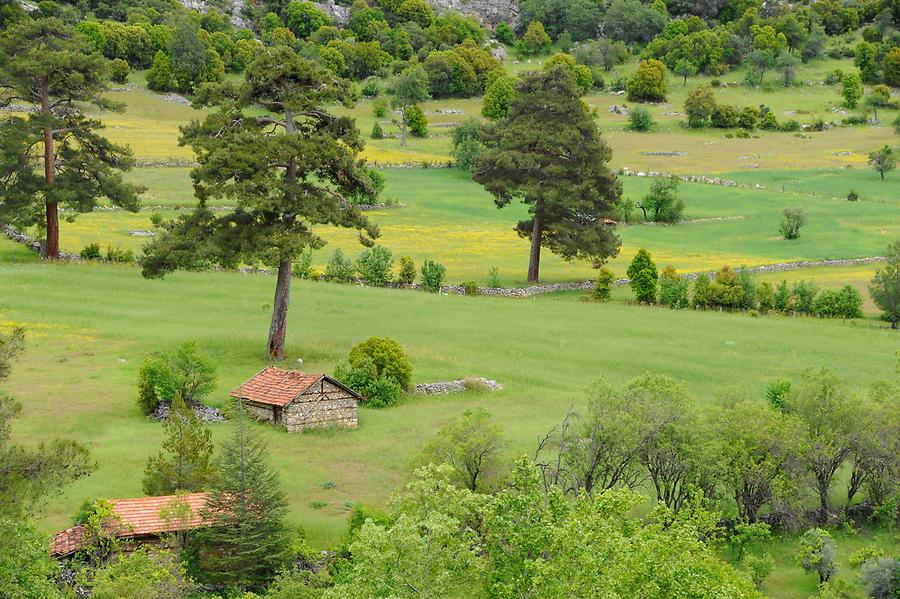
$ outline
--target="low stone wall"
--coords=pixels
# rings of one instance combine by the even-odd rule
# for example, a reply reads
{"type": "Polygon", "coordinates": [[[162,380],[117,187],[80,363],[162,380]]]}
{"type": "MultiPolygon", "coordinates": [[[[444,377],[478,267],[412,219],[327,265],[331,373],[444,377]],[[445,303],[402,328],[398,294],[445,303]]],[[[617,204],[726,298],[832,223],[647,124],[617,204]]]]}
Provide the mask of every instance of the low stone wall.
{"type": "Polygon", "coordinates": [[[414,393],[427,395],[456,393],[465,391],[471,387],[480,386],[490,391],[503,390],[503,385],[494,380],[487,379],[482,377],[472,377],[470,378],[451,381],[419,384],[415,384],[414,393]]]}
{"type": "MultiPolygon", "coordinates": [[[[191,406],[197,418],[204,422],[220,422],[225,420],[225,418],[218,409],[210,407],[198,402],[191,402],[191,406]]],[[[159,421],[164,421],[168,419],[171,403],[164,401],[159,404],[157,408],[149,417],[159,421]]]]}
{"type": "MultiPolygon", "coordinates": [[[[2,233],[8,238],[27,247],[38,254],[42,254],[43,247],[41,242],[33,238],[28,235],[17,230],[9,225],[2,225],[2,233]]],[[[60,259],[77,262],[82,258],[78,255],[60,252],[60,259]]]]}

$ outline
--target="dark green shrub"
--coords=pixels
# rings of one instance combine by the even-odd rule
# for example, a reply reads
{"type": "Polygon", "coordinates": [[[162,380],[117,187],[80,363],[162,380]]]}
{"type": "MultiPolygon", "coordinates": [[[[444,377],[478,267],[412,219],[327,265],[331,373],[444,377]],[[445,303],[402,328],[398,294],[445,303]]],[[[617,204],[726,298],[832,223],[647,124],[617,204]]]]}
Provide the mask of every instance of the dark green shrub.
{"type": "Polygon", "coordinates": [[[515,34],[511,26],[506,21],[502,21],[496,25],[494,33],[496,39],[500,42],[506,45],[513,45],[516,39],[515,34]]]}
{"type": "Polygon", "coordinates": [[[627,274],[630,280],[629,285],[634,293],[638,302],[642,303],[653,304],[656,299],[656,289],[658,274],[655,264],[646,249],[640,248],[634,258],[628,267],[627,274]]]}
{"type": "Polygon", "coordinates": [[[757,127],[759,116],[759,111],[756,107],[750,106],[746,106],[741,113],[738,122],[739,127],[748,131],[751,131],[757,127]]]}
{"type": "Polygon", "coordinates": [[[442,285],[446,271],[444,266],[439,263],[426,259],[421,268],[421,286],[423,290],[430,292],[439,292],[442,285]]]}
{"type": "Polygon", "coordinates": [[[398,283],[409,285],[414,283],[416,276],[416,271],[415,264],[412,258],[408,256],[401,256],[400,261],[399,259],[400,266],[397,279],[398,283]]]}
{"type": "Polygon", "coordinates": [[[697,277],[694,283],[692,302],[692,306],[696,309],[706,309],[710,307],[710,287],[711,283],[708,275],[704,273],[700,273],[697,277]]]}
{"type": "Polygon", "coordinates": [[[80,257],[85,260],[99,260],[101,257],[101,252],[100,247],[98,243],[91,243],[83,248],[80,254],[80,257]]]}
{"type": "Polygon", "coordinates": [[[761,130],[773,131],[778,129],[779,125],[775,116],[772,111],[767,111],[760,120],[758,126],[761,130]]]}
{"type": "Polygon", "coordinates": [[[743,267],[737,272],[738,283],[744,291],[738,307],[742,310],[755,310],[757,307],[757,287],[752,273],[747,269],[743,267]]]}
{"type": "Polygon", "coordinates": [[[659,303],[664,306],[674,309],[683,309],[688,307],[690,303],[688,295],[689,287],[689,282],[686,278],[679,275],[672,266],[666,266],[660,274],[659,281],[659,303]]]}
{"type": "Polygon", "coordinates": [[[609,300],[613,286],[615,281],[615,277],[612,271],[604,267],[599,269],[597,280],[594,287],[589,296],[589,300],[597,302],[605,302],[609,300]]]}
{"type": "Polygon", "coordinates": [[[782,312],[789,312],[793,310],[792,295],[786,280],[783,280],[778,286],[773,296],[773,306],[775,310],[782,312]]]}
{"type": "Polygon", "coordinates": [[[172,351],[149,356],[141,365],[138,378],[138,403],[144,415],[154,412],[161,401],[171,402],[178,395],[187,402],[199,401],[215,388],[215,367],[209,359],[199,352],[194,342],[185,342],[172,351]]]}
{"type": "Polygon", "coordinates": [[[745,139],[749,139],[751,136],[750,132],[746,129],[743,128],[739,129],[735,132],[735,138],[745,139]]]}
{"type": "Polygon", "coordinates": [[[479,294],[479,290],[477,282],[473,281],[468,281],[461,283],[461,286],[465,295],[470,296],[476,296],[479,294]]]}
{"type": "Polygon", "coordinates": [[[725,265],[716,274],[710,285],[709,296],[709,303],[710,307],[716,307],[728,310],[733,310],[740,309],[743,303],[744,297],[744,286],[742,285],[738,275],[730,266],[725,265]]]}
{"type": "Polygon", "coordinates": [[[352,366],[360,367],[369,359],[374,370],[375,378],[391,378],[405,390],[410,390],[412,386],[412,366],[406,353],[396,340],[386,337],[372,337],[352,348],[349,357],[349,362],[352,366]]]}
{"type": "Polygon", "coordinates": [[[740,115],[737,108],[731,105],[720,104],[715,107],[711,115],[711,125],[716,128],[734,128],[738,126],[740,115]]]}
{"type": "Polygon", "coordinates": [[[372,105],[373,115],[377,118],[383,118],[386,116],[388,108],[387,102],[384,98],[380,98],[373,101],[372,105]]]}
{"type": "Polygon", "coordinates": [[[402,389],[399,383],[388,377],[378,377],[373,374],[375,370],[371,360],[365,360],[357,366],[346,363],[338,365],[335,371],[335,378],[367,399],[365,405],[369,407],[378,408],[396,405],[402,396],[402,389]]]}
{"type": "Polygon", "coordinates": [[[771,383],[767,386],[766,393],[766,399],[770,406],[781,412],[785,411],[786,400],[791,390],[791,382],[786,380],[779,380],[771,383]]]}
{"type": "Polygon", "coordinates": [[[635,107],[629,113],[629,123],[628,128],[633,131],[638,131],[643,132],[648,131],[653,127],[654,123],[651,113],[647,109],[640,107],[635,107]]]}
{"type": "Polygon", "coordinates": [[[813,309],[816,316],[828,318],[861,318],[863,299],[859,291],[850,285],[846,285],[838,290],[825,289],[816,294],[813,309]]]}
{"type": "Polygon", "coordinates": [[[370,136],[372,140],[373,139],[384,139],[384,132],[379,122],[375,122],[370,136]]]}
{"type": "Polygon", "coordinates": [[[421,138],[426,137],[428,133],[427,126],[427,120],[423,111],[418,105],[412,105],[407,110],[407,123],[410,135],[421,138]]]}
{"type": "Polygon", "coordinates": [[[351,281],[354,275],[355,270],[352,261],[343,254],[342,250],[338,248],[334,252],[330,260],[326,266],[325,273],[325,278],[329,281],[341,283],[347,283],[351,281]]]}
{"type": "Polygon", "coordinates": [[[789,119],[779,124],[779,130],[786,132],[795,132],[801,129],[800,123],[795,119],[789,119]]]}
{"type": "Polygon", "coordinates": [[[117,247],[107,246],[106,260],[110,262],[131,263],[135,261],[133,250],[123,250],[117,247]]]}
{"type": "Polygon", "coordinates": [[[364,82],[361,88],[361,93],[363,97],[370,98],[374,98],[379,96],[381,91],[380,87],[376,79],[369,79],[364,82]]]}
{"type": "Polygon", "coordinates": [[[851,189],[848,194],[846,199],[851,202],[855,202],[859,200],[859,196],[857,192],[856,191],[851,189]]]}
{"type": "Polygon", "coordinates": [[[391,268],[393,263],[392,254],[385,246],[376,246],[362,252],[357,259],[356,264],[356,269],[364,281],[369,285],[379,287],[384,287],[391,279],[391,268]]]}
{"type": "Polygon", "coordinates": [[[310,279],[312,274],[312,248],[307,248],[298,257],[292,266],[292,276],[302,279],[310,279]]]}
{"type": "Polygon", "coordinates": [[[836,85],[841,83],[844,74],[841,69],[836,69],[828,73],[827,73],[824,79],[824,83],[827,85],[836,85]]]}
{"type": "Polygon", "coordinates": [[[125,59],[117,58],[112,61],[110,73],[110,77],[113,82],[121,84],[125,84],[130,73],[130,68],[129,64],[125,59]]]}
{"type": "Polygon", "coordinates": [[[814,309],[815,297],[817,293],[817,288],[811,281],[799,281],[792,286],[790,307],[795,313],[810,315],[814,313],[814,309]]]}
{"type": "Polygon", "coordinates": [[[775,308],[775,299],[773,286],[768,282],[762,282],[756,290],[756,294],[758,301],[758,308],[761,314],[767,313],[775,308]]]}

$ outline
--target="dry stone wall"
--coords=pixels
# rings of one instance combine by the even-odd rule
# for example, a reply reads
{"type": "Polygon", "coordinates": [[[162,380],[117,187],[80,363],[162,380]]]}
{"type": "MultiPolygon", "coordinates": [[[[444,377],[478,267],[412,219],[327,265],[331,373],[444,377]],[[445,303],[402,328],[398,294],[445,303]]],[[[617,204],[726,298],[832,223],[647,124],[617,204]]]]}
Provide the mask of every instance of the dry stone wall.
{"type": "Polygon", "coordinates": [[[314,428],[330,426],[338,426],[348,428],[354,428],[358,425],[357,412],[357,399],[350,393],[327,381],[323,381],[314,385],[307,391],[284,408],[283,425],[288,432],[302,431],[307,428],[314,428]]]}

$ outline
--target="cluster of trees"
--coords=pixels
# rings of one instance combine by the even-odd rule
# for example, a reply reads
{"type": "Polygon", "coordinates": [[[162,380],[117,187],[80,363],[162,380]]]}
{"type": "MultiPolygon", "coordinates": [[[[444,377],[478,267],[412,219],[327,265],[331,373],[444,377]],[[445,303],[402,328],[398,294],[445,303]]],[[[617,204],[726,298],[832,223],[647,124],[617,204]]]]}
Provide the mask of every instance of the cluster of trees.
{"type": "Polygon", "coordinates": [[[392,252],[386,247],[377,245],[361,252],[355,261],[346,256],[340,248],[335,250],[323,270],[312,267],[312,251],[307,249],[293,266],[293,275],[301,279],[322,280],[338,283],[364,282],[368,286],[383,287],[393,284],[403,286],[414,285],[418,277],[422,289],[429,292],[438,292],[443,284],[446,269],[442,264],[426,259],[418,270],[414,260],[408,256],[400,256],[396,275],[393,274],[394,261],[392,252]]]}
{"type": "MultiPolygon", "coordinates": [[[[763,314],[771,312],[816,316],[824,318],[862,318],[863,297],[855,287],[846,285],[839,289],[820,289],[811,282],[800,281],[789,286],[786,280],[775,286],[768,282],[757,283],[751,272],[745,269],[736,270],[726,265],[712,276],[701,272],[695,279],[692,287],[689,277],[677,273],[673,267],[667,266],[660,272],[649,253],[643,248],[637,252],[628,269],[629,284],[638,302],[648,304],[657,304],[674,309],[714,309],[732,311],[757,311],[763,314]]],[[[600,301],[608,300],[608,293],[602,292],[611,286],[610,276],[601,276],[591,298],[600,301]]],[[[871,292],[874,300],[883,287],[891,288],[895,294],[897,282],[891,279],[891,274],[885,274],[883,284],[874,280],[871,292]]],[[[893,306],[876,299],[889,320],[892,313],[896,313],[896,300],[893,306]]],[[[896,257],[884,271],[889,273],[896,257]]]]}
{"type": "Polygon", "coordinates": [[[756,129],[790,131],[796,131],[800,129],[800,123],[792,119],[779,123],[774,113],[768,106],[762,105],[758,107],[746,106],[742,108],[733,105],[717,103],[712,85],[703,84],[689,92],[684,105],[688,126],[694,128],[712,127],[725,129],[738,128],[748,132],[756,129]]]}

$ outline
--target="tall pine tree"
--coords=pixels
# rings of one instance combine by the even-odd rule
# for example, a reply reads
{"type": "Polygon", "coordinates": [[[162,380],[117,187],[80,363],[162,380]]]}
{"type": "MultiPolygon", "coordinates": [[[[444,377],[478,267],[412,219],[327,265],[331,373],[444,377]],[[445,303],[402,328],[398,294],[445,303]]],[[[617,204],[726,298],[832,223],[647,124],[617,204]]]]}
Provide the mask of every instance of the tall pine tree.
{"type": "Polygon", "coordinates": [[[268,453],[263,443],[246,425],[242,406],[238,401],[239,423],[233,436],[223,447],[217,476],[210,491],[206,506],[201,515],[211,526],[198,532],[197,539],[202,547],[201,566],[212,583],[224,588],[248,590],[261,588],[272,579],[285,562],[288,539],[282,519],[286,512],[286,502],[277,474],[268,463],[268,453]]]}
{"type": "Polygon", "coordinates": [[[102,109],[122,110],[123,106],[100,96],[106,88],[105,76],[108,63],[75,29],[56,18],[26,19],[0,34],[0,107],[19,102],[35,105],[38,109],[25,118],[15,117],[5,120],[0,127],[0,221],[12,222],[20,226],[40,225],[46,229],[45,254],[50,259],[59,258],[59,210],[61,206],[76,212],[92,211],[100,198],[106,198],[113,204],[134,211],[139,209],[139,188],[123,182],[121,172],[134,164],[129,149],[111,143],[96,132],[103,127],[99,121],[86,118],[80,111],[84,103],[91,103],[102,109]],[[42,176],[35,165],[43,165],[42,176]]]}
{"type": "Polygon", "coordinates": [[[608,167],[612,151],[601,137],[591,111],[581,98],[581,92],[570,70],[561,65],[549,70],[530,73],[519,86],[505,118],[486,127],[483,141],[487,149],[478,162],[473,177],[493,195],[497,207],[502,208],[517,199],[528,205],[530,218],[519,222],[515,228],[520,236],[532,240],[527,281],[539,280],[540,254],[542,246],[566,259],[590,259],[597,265],[618,253],[619,239],[604,220],[612,217],[621,195],[621,184],[608,167]]]}
{"type": "Polygon", "coordinates": [[[213,477],[214,471],[212,460],[213,448],[210,431],[196,415],[194,409],[188,406],[180,395],[176,395],[171,404],[167,420],[164,425],[166,438],[163,444],[163,451],[148,460],[143,481],[143,487],[145,494],[154,496],[174,494],[179,491],[188,492],[196,492],[203,491],[213,477]]]}
{"type": "Polygon", "coordinates": [[[181,143],[192,146],[200,165],[191,173],[199,206],[176,222],[164,223],[165,232],[145,248],[143,274],[154,278],[178,268],[199,268],[210,263],[231,267],[262,262],[277,268],[278,272],[267,350],[271,359],[283,359],[293,260],[307,247],[320,248],[326,243],[312,228],[323,223],[358,229],[363,245],[371,245],[379,232],[348,198],[373,199],[377,192],[358,155],[364,144],[352,118],[330,115],[326,106],[338,102],[349,105],[353,100],[350,84],[310,61],[299,57],[292,48],[278,46],[265,49],[247,68],[243,84],[201,85],[195,103],[218,108],[202,122],[194,121],[182,129],[181,143]],[[235,204],[235,211],[217,216],[206,206],[210,198],[223,198],[235,204]],[[275,116],[258,116],[260,108],[275,116]]]}

